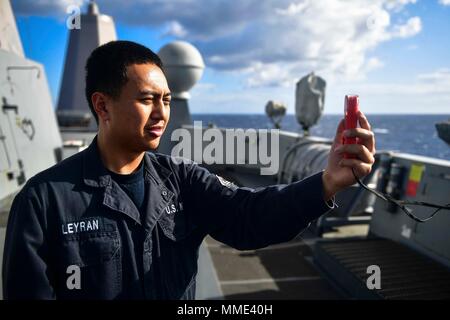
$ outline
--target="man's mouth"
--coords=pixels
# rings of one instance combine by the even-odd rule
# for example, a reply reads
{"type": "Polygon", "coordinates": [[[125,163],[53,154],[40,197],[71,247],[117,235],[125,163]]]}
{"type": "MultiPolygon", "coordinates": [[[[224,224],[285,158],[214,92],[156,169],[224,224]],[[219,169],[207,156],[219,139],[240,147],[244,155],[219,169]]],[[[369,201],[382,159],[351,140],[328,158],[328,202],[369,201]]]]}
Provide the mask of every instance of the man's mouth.
{"type": "Polygon", "coordinates": [[[145,128],[147,132],[154,136],[159,137],[163,134],[163,131],[164,127],[162,126],[152,126],[152,127],[145,128]]]}

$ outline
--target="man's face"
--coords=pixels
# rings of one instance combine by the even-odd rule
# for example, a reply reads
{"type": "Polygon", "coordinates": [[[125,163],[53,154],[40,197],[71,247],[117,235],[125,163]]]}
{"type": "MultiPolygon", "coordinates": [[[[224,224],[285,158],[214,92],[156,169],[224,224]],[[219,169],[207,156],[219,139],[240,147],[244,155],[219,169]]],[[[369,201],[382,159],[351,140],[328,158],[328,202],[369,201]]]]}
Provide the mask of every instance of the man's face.
{"type": "Polygon", "coordinates": [[[158,66],[151,64],[134,64],[127,67],[127,74],[128,82],[123,86],[119,98],[109,100],[111,108],[109,108],[109,120],[106,127],[110,138],[124,148],[134,152],[141,152],[157,148],[160,142],[160,138],[166,127],[170,116],[170,103],[171,99],[170,92],[165,76],[158,66]]]}

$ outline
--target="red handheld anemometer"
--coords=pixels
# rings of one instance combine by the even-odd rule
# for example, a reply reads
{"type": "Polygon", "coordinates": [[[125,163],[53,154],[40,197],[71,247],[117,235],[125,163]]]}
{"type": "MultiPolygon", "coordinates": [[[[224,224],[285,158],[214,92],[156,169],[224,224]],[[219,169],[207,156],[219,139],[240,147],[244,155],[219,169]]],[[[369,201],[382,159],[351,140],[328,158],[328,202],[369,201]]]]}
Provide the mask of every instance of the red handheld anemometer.
{"type": "MultiPolygon", "coordinates": [[[[358,121],[359,105],[359,95],[345,95],[345,130],[357,128],[358,121]]],[[[343,144],[357,144],[357,137],[343,137],[343,144]]],[[[344,152],[344,158],[350,159],[351,158],[356,158],[355,156],[346,154],[344,152]]]]}

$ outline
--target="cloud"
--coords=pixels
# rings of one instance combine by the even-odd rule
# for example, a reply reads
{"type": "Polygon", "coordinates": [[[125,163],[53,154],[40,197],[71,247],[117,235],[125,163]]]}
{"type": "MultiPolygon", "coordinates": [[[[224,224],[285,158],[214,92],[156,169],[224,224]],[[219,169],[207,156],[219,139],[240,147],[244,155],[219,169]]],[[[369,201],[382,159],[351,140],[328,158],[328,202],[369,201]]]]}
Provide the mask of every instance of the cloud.
{"type": "Polygon", "coordinates": [[[296,3],[292,3],[285,9],[276,8],[275,11],[277,14],[282,15],[291,16],[296,15],[300,13],[305,10],[308,6],[309,5],[309,1],[303,1],[305,2],[296,3]]]}
{"type": "Polygon", "coordinates": [[[422,30],[422,26],[421,21],[419,17],[413,17],[408,20],[406,24],[402,25],[399,25],[395,27],[391,35],[391,36],[395,37],[404,38],[408,38],[417,34],[422,30]]]}
{"type": "Polygon", "coordinates": [[[349,78],[364,78],[365,73],[384,64],[376,57],[370,57],[370,52],[381,43],[399,38],[411,37],[421,32],[422,26],[420,17],[412,17],[403,24],[391,24],[391,13],[386,9],[399,10],[402,6],[415,1],[333,1],[317,0],[294,3],[271,10],[267,16],[262,16],[247,25],[238,32],[231,32],[223,37],[219,35],[214,39],[195,42],[206,56],[207,65],[223,70],[240,70],[249,76],[248,81],[249,86],[285,84],[312,70],[325,74],[349,78]]]}
{"type": "Polygon", "coordinates": [[[439,4],[446,6],[450,6],[450,0],[439,0],[439,4]]]}
{"type": "Polygon", "coordinates": [[[445,96],[450,98],[450,68],[441,68],[432,72],[419,74],[413,80],[408,83],[387,83],[355,84],[354,87],[358,90],[363,92],[366,94],[383,95],[387,96],[392,95],[415,96],[425,96],[430,98],[434,95],[445,96]]]}
{"type": "MultiPolygon", "coordinates": [[[[414,4],[416,0],[285,0],[270,1],[250,0],[233,1],[225,0],[137,0],[132,2],[115,0],[98,0],[100,11],[113,16],[117,22],[132,25],[147,26],[161,30],[161,36],[170,36],[189,41],[198,47],[202,53],[208,66],[217,70],[239,73],[246,77],[248,87],[286,85],[303,75],[313,70],[326,76],[347,79],[364,78],[367,72],[383,65],[379,57],[373,56],[372,51],[383,42],[412,37],[421,31],[422,23],[420,17],[410,17],[405,23],[394,22],[393,16],[409,5],[414,4]]],[[[64,6],[72,2],[68,0],[60,1],[43,0],[30,2],[25,0],[16,0],[14,5],[19,14],[35,10],[36,14],[64,14],[64,6]]]]}
{"type": "Polygon", "coordinates": [[[276,63],[265,64],[258,62],[251,64],[251,66],[245,70],[245,73],[249,75],[247,82],[248,87],[273,86],[278,86],[293,87],[294,83],[292,78],[289,73],[289,68],[285,68],[276,63]]]}
{"type": "Polygon", "coordinates": [[[196,84],[192,91],[192,95],[197,95],[202,94],[206,92],[210,92],[216,90],[217,88],[217,84],[213,83],[205,82],[201,82],[196,84]]]}
{"type": "Polygon", "coordinates": [[[429,93],[442,93],[450,95],[450,68],[442,68],[433,72],[424,74],[420,74],[416,77],[421,83],[433,86],[434,90],[429,93]]]}
{"type": "Polygon", "coordinates": [[[416,44],[411,44],[413,45],[408,45],[406,48],[406,50],[413,51],[418,49],[420,47],[416,44]]]}
{"type": "MultiPolygon", "coordinates": [[[[409,81],[399,82],[387,81],[370,83],[364,82],[340,82],[327,79],[327,89],[325,101],[325,112],[342,114],[343,108],[343,98],[346,93],[356,93],[360,96],[363,111],[367,114],[376,113],[405,113],[410,114],[424,113],[447,114],[450,106],[450,67],[430,71],[414,75],[409,81]]],[[[256,86],[249,90],[243,89],[199,90],[193,89],[197,93],[190,103],[191,109],[195,112],[212,113],[263,113],[265,104],[268,100],[281,100],[287,105],[288,113],[295,113],[295,87],[273,87],[269,89],[256,86]]]]}
{"type": "Polygon", "coordinates": [[[15,0],[10,2],[14,10],[15,14],[27,16],[30,15],[55,16],[61,18],[66,14],[66,9],[71,5],[82,6],[84,0],[38,0],[34,1],[24,0],[15,0]]]}
{"type": "Polygon", "coordinates": [[[386,1],[386,8],[390,10],[395,10],[399,11],[400,10],[405,6],[409,4],[414,4],[418,1],[416,0],[395,0],[389,1],[390,0],[386,1]]]}
{"type": "Polygon", "coordinates": [[[188,33],[184,27],[178,22],[177,21],[173,21],[167,24],[166,30],[163,34],[163,36],[172,36],[180,38],[182,38],[186,37],[188,33]]]}

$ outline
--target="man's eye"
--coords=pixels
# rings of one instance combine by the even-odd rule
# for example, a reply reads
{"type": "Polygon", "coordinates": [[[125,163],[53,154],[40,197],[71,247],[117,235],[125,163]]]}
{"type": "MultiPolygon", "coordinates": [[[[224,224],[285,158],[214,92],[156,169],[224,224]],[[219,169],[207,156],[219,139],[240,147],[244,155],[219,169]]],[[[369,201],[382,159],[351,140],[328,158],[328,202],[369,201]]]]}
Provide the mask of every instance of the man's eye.
{"type": "Polygon", "coordinates": [[[153,98],[147,97],[149,98],[140,99],[140,101],[144,103],[144,104],[148,104],[151,103],[152,99],[153,98]]]}
{"type": "Polygon", "coordinates": [[[164,102],[164,104],[169,105],[171,102],[171,100],[169,99],[165,99],[164,102]]]}

